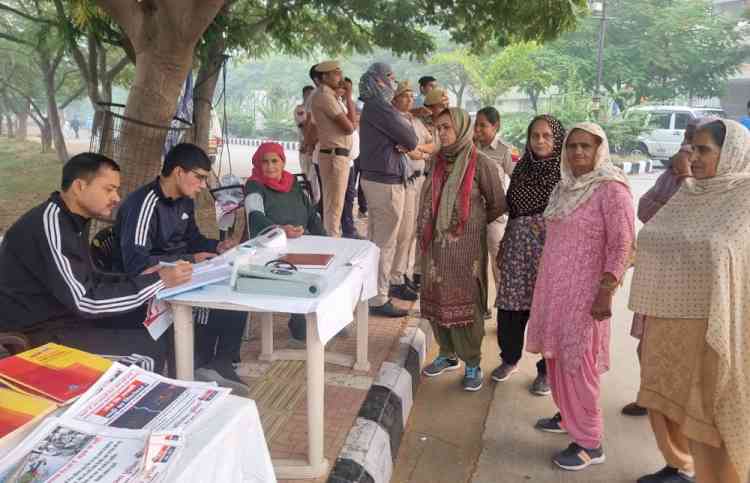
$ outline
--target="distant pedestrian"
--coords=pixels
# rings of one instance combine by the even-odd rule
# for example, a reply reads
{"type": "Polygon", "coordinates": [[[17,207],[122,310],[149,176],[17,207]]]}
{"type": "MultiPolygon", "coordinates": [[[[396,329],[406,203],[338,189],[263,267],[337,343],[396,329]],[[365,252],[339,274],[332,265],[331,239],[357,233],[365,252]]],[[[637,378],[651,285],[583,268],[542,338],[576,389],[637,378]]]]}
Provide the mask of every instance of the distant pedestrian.
{"type": "Polygon", "coordinates": [[[578,470],[606,461],[603,446],[603,416],[600,404],[600,375],[609,369],[610,322],[613,297],[630,262],[634,238],[634,216],[633,203],[627,177],[622,170],[612,164],[606,135],[600,126],[592,123],[581,123],[574,126],[566,137],[561,164],[561,180],[554,190],[544,214],[546,225],[546,238],[533,298],[528,330],[527,351],[544,355],[553,397],[559,411],[553,418],[538,420],[536,427],[544,432],[569,433],[573,442],[552,459],[555,464],[566,470],[578,470]]]}
{"type": "Polygon", "coordinates": [[[74,131],[75,138],[79,140],[79,135],[80,123],[79,119],[75,116],[70,122],[71,129],[74,131]]]}
{"type": "Polygon", "coordinates": [[[447,371],[460,369],[462,359],[466,367],[462,384],[465,391],[479,391],[484,383],[481,367],[481,346],[484,335],[484,312],[487,305],[487,259],[486,232],[488,224],[506,212],[505,198],[495,164],[474,145],[470,115],[460,108],[450,108],[437,117],[436,124],[441,141],[441,149],[437,154],[433,170],[425,183],[419,214],[419,229],[422,257],[421,315],[430,322],[439,347],[439,356],[422,371],[426,376],[437,376],[447,371]]]}
{"type": "MultiPolygon", "coordinates": [[[[508,205],[509,220],[500,245],[496,262],[498,273],[496,305],[497,309],[497,340],[500,351],[501,365],[492,372],[492,379],[497,382],[506,382],[517,370],[517,366],[523,355],[524,339],[531,308],[538,267],[546,237],[546,227],[543,214],[548,204],[550,195],[560,179],[560,163],[565,133],[563,125],[555,117],[543,115],[533,118],[528,128],[524,155],[513,171],[506,197],[508,205]]],[[[529,390],[537,396],[546,396],[550,394],[545,363],[543,358],[537,362],[537,375],[529,390]]]]}
{"type": "Polygon", "coordinates": [[[747,112],[745,115],[740,118],[740,122],[745,128],[750,129],[750,101],[748,101],[746,106],[747,112]]]}

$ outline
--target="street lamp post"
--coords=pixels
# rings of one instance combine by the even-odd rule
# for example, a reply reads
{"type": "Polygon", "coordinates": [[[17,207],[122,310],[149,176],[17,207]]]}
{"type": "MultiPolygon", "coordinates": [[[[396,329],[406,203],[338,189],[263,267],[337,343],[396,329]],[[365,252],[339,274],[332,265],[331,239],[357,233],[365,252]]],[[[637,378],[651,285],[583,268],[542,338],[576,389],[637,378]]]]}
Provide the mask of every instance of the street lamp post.
{"type": "Polygon", "coordinates": [[[601,103],[600,90],[602,82],[603,72],[603,54],[605,42],[606,20],[606,0],[602,0],[593,4],[593,10],[599,12],[600,16],[600,26],[598,43],[597,62],[597,75],[595,88],[593,94],[593,109],[597,117],[601,108],[601,103]]]}

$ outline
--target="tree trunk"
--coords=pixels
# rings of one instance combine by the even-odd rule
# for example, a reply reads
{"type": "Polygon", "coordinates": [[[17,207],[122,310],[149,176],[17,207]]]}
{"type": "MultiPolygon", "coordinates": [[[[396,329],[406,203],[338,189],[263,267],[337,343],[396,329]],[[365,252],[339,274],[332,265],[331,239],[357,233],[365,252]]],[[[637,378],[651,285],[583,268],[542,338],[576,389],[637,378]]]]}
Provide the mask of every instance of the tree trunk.
{"type": "Polygon", "coordinates": [[[142,52],[137,54],[135,79],[129,93],[125,115],[128,120],[124,122],[120,136],[119,158],[122,162],[122,195],[125,196],[138,187],[157,176],[161,167],[165,138],[176,109],[179,94],[192,63],[193,46],[174,45],[172,49],[180,51],[170,56],[149,52],[142,52]]]}
{"type": "Polygon", "coordinates": [[[169,125],[175,111],[180,90],[192,65],[194,50],[199,39],[224,5],[225,0],[145,0],[134,3],[124,2],[120,0],[96,0],[97,5],[110,15],[125,33],[135,55],[136,68],[134,81],[129,93],[125,116],[131,120],[123,125],[119,135],[118,160],[122,162],[122,195],[125,196],[137,187],[156,176],[160,170],[164,143],[169,125]]]}
{"type": "Polygon", "coordinates": [[[16,139],[20,141],[24,141],[27,139],[28,129],[28,112],[19,112],[17,116],[18,125],[15,134],[16,139]]]}
{"type": "Polygon", "coordinates": [[[6,116],[6,123],[8,135],[9,139],[10,138],[14,137],[14,128],[13,117],[9,114],[7,115],[6,116]]]}
{"type": "Polygon", "coordinates": [[[52,132],[49,120],[45,118],[43,123],[40,127],[41,135],[41,149],[43,153],[49,152],[52,148],[52,142],[53,144],[52,136],[52,132]]]}
{"type": "Polygon", "coordinates": [[[41,48],[40,53],[40,67],[42,71],[47,104],[47,122],[57,155],[58,159],[64,164],[69,158],[61,126],[61,121],[56,99],[55,73],[56,69],[55,64],[49,57],[49,52],[41,48]]]}
{"type": "Polygon", "coordinates": [[[193,94],[193,100],[194,112],[193,117],[194,127],[194,143],[206,150],[208,149],[209,134],[210,130],[212,102],[224,59],[224,52],[225,44],[223,38],[220,38],[208,47],[208,53],[201,63],[197,77],[193,94]]]}

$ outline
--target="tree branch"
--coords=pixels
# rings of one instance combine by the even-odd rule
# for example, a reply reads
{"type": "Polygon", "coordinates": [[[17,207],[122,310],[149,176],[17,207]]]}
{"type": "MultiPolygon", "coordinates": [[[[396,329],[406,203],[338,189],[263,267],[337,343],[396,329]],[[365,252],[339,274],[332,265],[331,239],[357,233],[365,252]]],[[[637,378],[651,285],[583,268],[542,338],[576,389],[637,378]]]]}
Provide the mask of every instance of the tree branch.
{"type": "Polygon", "coordinates": [[[95,0],[95,3],[120,26],[128,38],[132,39],[137,35],[138,29],[143,20],[143,10],[140,8],[134,8],[133,2],[120,0],[95,0]]]}
{"type": "Polygon", "coordinates": [[[38,23],[42,23],[48,25],[56,25],[56,22],[48,19],[33,16],[16,9],[4,4],[0,3],[0,10],[6,11],[30,21],[38,23]]]}
{"type": "Polygon", "coordinates": [[[113,80],[127,65],[131,63],[129,56],[125,56],[119,60],[114,66],[107,71],[105,75],[108,80],[113,80]]]}
{"type": "Polygon", "coordinates": [[[77,65],[82,77],[85,82],[89,82],[90,77],[90,73],[83,54],[76,40],[71,33],[73,27],[72,23],[66,14],[62,0],[54,0],[55,7],[59,18],[63,19],[68,28],[63,29],[65,38],[71,51],[73,59],[77,65]]]}
{"type": "Polygon", "coordinates": [[[75,100],[79,98],[87,89],[86,85],[84,83],[79,89],[61,104],[57,107],[61,110],[64,110],[67,106],[75,100]]]}
{"type": "Polygon", "coordinates": [[[23,45],[33,48],[36,48],[36,45],[32,43],[16,37],[6,33],[0,32],[0,38],[5,39],[11,42],[17,43],[23,45]]]}
{"type": "Polygon", "coordinates": [[[77,72],[75,71],[66,71],[66,72],[62,74],[60,80],[55,87],[55,92],[59,91],[63,86],[67,77],[71,74],[73,74],[77,72]]]}
{"type": "Polygon", "coordinates": [[[55,56],[55,57],[52,62],[51,68],[51,72],[54,76],[54,74],[59,66],[59,65],[63,58],[65,53],[65,49],[64,46],[61,46],[55,56]]]}

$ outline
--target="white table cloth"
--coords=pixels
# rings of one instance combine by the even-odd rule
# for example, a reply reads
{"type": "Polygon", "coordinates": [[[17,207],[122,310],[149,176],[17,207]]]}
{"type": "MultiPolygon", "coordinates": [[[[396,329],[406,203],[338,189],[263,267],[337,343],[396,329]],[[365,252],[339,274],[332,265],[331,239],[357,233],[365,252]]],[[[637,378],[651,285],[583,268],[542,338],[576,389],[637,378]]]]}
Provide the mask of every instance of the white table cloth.
{"type": "Polygon", "coordinates": [[[287,248],[282,252],[264,251],[256,255],[252,262],[261,265],[286,253],[303,253],[334,254],[334,258],[329,268],[319,271],[326,279],[326,289],[316,298],[258,295],[233,292],[227,281],[176,295],[165,299],[173,308],[177,376],[181,379],[192,380],[194,339],[192,308],[197,307],[262,313],[262,339],[261,360],[305,360],[307,376],[308,460],[273,460],[277,477],[283,479],[305,479],[322,477],[328,469],[328,462],[324,457],[324,413],[325,361],[348,366],[361,371],[369,371],[368,352],[368,300],[377,293],[377,277],[379,258],[379,249],[370,241],[305,236],[288,242],[287,248]],[[300,313],[306,316],[307,339],[306,350],[273,350],[273,312],[300,313]],[[355,318],[357,323],[356,357],[324,352],[325,344],[355,318]]]}
{"type": "Polygon", "coordinates": [[[189,432],[186,439],[186,445],[174,469],[170,470],[169,481],[182,483],[204,483],[227,482],[250,483],[275,483],[276,478],[256,405],[253,400],[230,395],[227,399],[207,414],[197,427],[189,432]]]}
{"type": "Polygon", "coordinates": [[[231,288],[228,281],[210,285],[164,299],[170,302],[191,302],[194,306],[214,304],[230,304],[245,307],[250,311],[267,312],[281,312],[305,314],[315,314],[318,320],[317,329],[321,342],[325,344],[353,320],[354,309],[359,301],[366,301],[377,294],[377,278],[379,258],[379,250],[372,242],[366,241],[313,236],[304,236],[300,238],[289,240],[285,251],[261,251],[253,259],[253,264],[262,265],[287,253],[334,254],[334,258],[327,270],[305,270],[311,273],[318,273],[324,275],[326,282],[326,290],[316,298],[258,295],[234,292],[231,288]],[[357,262],[355,266],[346,266],[353,258],[357,262]]]}
{"type": "MultiPolygon", "coordinates": [[[[198,424],[187,432],[185,445],[179,458],[170,470],[168,482],[181,483],[207,483],[226,482],[249,483],[276,483],[276,478],[256,405],[253,400],[230,395],[204,416],[198,424]]],[[[34,430],[35,426],[0,446],[0,460],[34,430]]],[[[60,417],[65,409],[60,408],[48,417],[60,417]]]]}

